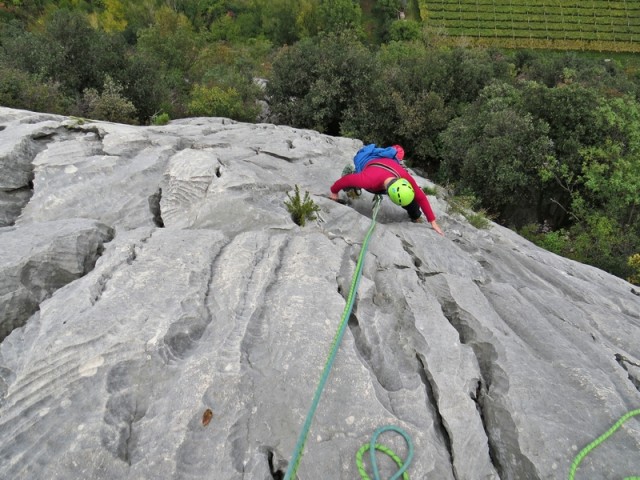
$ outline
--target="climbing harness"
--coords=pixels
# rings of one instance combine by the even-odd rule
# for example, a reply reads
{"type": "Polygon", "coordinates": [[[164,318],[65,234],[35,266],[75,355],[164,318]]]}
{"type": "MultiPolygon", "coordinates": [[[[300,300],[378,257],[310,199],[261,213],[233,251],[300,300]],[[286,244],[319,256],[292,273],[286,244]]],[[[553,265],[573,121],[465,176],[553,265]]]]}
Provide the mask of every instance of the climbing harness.
{"type": "MultiPolygon", "coordinates": [[[[569,480],[574,480],[577,468],[586,455],[610,437],[617,429],[621,427],[624,422],[636,415],[640,415],[640,408],[629,412],[621,417],[610,429],[588,445],[576,456],[571,466],[569,474],[569,480]]],[[[639,476],[626,477],[625,480],[640,480],[639,476]]]]}
{"type": "MultiPolygon", "coordinates": [[[[368,244],[376,224],[376,219],[382,199],[382,195],[375,195],[373,211],[371,224],[365,237],[359,254],[346,304],[339,326],[333,339],[327,360],[309,410],[298,439],[292,457],[285,475],[284,480],[294,480],[301,460],[308,435],[315,412],[319,403],[322,392],[327,380],[340,344],[345,332],[354,304],[358,286],[361,278],[364,259],[368,244]]],[[[408,435],[398,427],[390,426],[377,430],[369,444],[363,448],[371,448],[371,457],[375,476],[375,480],[379,480],[377,464],[375,457],[375,451],[380,449],[375,442],[378,436],[386,430],[393,430],[403,435],[409,446],[409,453],[404,465],[390,480],[394,480],[405,474],[413,455],[413,446],[408,435]]],[[[392,457],[400,466],[403,462],[393,453],[392,457]]],[[[357,466],[362,476],[364,469],[360,470],[360,465],[357,466]]],[[[362,478],[366,480],[370,477],[364,476],[362,478]]],[[[403,479],[408,480],[408,475],[403,479]]]]}

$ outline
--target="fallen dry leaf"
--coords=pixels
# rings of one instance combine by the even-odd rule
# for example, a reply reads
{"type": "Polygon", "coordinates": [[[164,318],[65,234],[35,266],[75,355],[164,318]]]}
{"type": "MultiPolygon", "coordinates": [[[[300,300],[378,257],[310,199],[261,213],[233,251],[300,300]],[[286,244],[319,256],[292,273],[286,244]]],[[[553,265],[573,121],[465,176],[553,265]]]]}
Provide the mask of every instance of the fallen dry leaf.
{"type": "Polygon", "coordinates": [[[211,409],[206,409],[203,415],[202,420],[202,424],[205,426],[207,426],[210,422],[213,416],[213,413],[211,409]]]}

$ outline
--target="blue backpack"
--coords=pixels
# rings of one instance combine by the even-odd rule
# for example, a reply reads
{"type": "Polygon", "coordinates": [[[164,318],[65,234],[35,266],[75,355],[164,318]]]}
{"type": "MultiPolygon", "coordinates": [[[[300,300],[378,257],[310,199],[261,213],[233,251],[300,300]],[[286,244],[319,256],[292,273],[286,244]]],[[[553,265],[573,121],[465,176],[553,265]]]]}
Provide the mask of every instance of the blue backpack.
{"type": "Polygon", "coordinates": [[[372,159],[387,158],[395,160],[400,165],[400,161],[395,157],[397,153],[395,148],[391,147],[382,148],[378,147],[374,144],[369,144],[364,146],[358,151],[354,157],[355,172],[360,173],[372,159]]]}

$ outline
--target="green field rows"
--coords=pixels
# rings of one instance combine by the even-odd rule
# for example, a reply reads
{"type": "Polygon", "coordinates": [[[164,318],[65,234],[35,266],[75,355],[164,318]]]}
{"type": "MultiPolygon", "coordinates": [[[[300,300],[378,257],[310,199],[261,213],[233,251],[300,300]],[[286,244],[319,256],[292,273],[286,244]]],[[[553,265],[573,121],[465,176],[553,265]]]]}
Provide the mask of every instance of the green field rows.
{"type": "Polygon", "coordinates": [[[564,1],[560,0],[429,0],[421,2],[427,7],[422,14],[428,24],[441,30],[447,35],[455,37],[470,37],[502,39],[539,39],[548,42],[562,41],[564,48],[571,48],[571,42],[576,43],[573,48],[622,51],[640,51],[640,0],[613,1],[601,0],[564,1]]]}

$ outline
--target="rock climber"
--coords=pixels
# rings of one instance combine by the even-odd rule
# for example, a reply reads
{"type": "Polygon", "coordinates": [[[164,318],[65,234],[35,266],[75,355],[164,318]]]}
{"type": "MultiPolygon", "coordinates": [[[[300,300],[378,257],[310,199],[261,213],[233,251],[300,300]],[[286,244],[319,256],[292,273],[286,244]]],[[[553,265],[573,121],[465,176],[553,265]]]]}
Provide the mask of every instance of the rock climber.
{"type": "Polygon", "coordinates": [[[330,187],[330,199],[339,201],[339,191],[350,188],[364,189],[374,194],[387,194],[392,201],[406,210],[412,222],[417,223],[423,223],[421,213],[424,212],[427,220],[437,233],[444,236],[443,232],[437,222],[427,197],[411,175],[400,163],[404,157],[404,151],[401,146],[395,145],[397,161],[391,158],[376,158],[369,161],[360,173],[351,173],[343,176],[330,187]]]}

